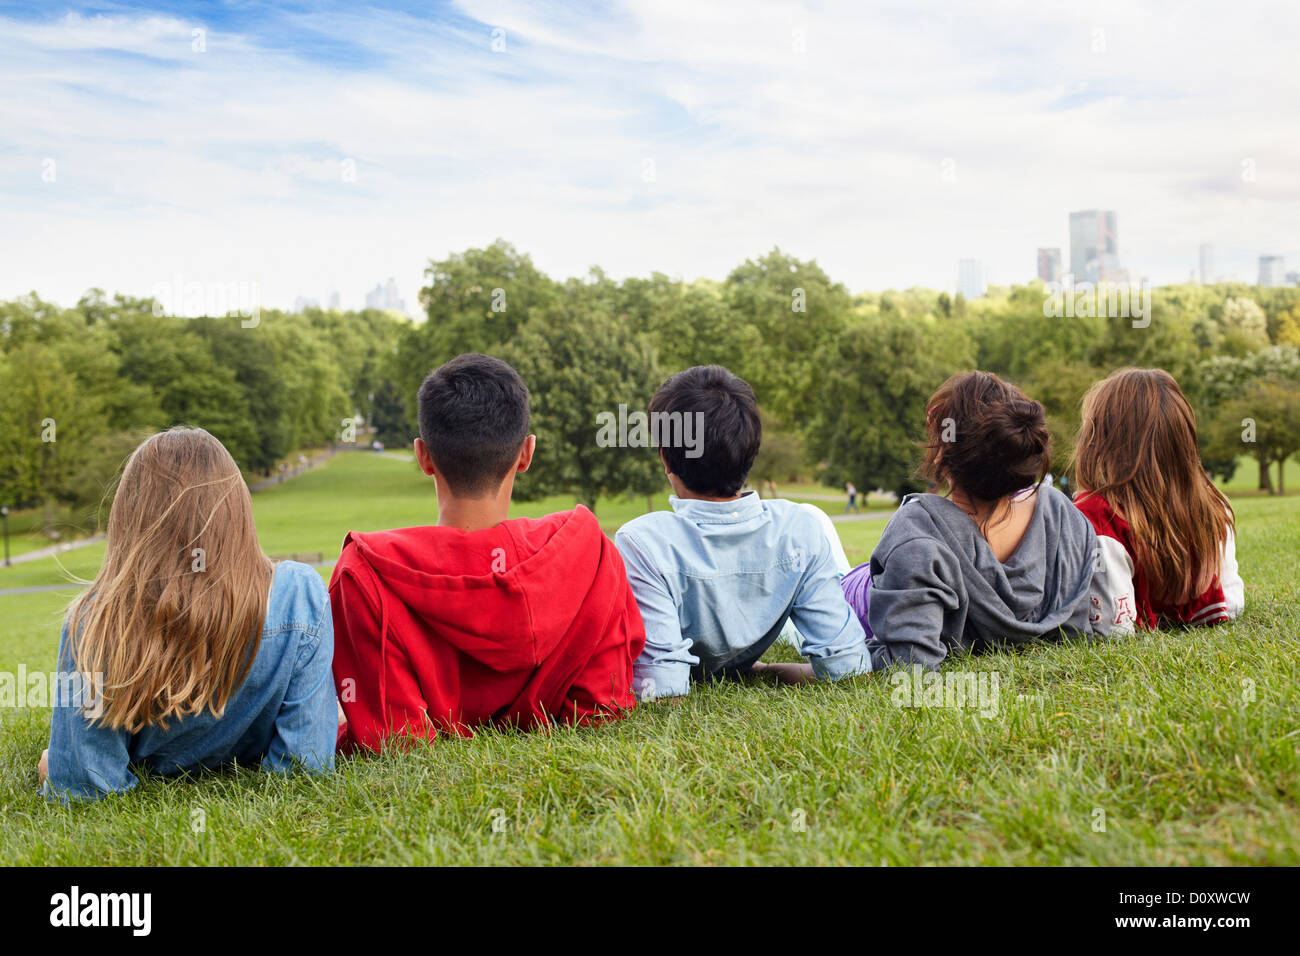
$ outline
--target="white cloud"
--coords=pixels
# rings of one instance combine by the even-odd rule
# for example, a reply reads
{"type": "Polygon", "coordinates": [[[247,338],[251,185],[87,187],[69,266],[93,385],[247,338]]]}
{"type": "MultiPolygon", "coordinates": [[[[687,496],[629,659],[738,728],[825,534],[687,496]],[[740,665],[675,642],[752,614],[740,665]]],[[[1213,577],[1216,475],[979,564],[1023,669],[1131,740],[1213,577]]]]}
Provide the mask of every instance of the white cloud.
{"type": "Polygon", "coordinates": [[[1096,205],[1119,210],[1122,257],[1157,281],[1179,281],[1193,268],[1199,242],[1218,243],[1221,263],[1251,279],[1255,255],[1281,252],[1300,267],[1299,89],[1290,38],[1300,32],[1300,11],[1276,6],[1104,2],[1073,6],[989,2],[968,7],[635,0],[608,14],[573,5],[463,0],[459,8],[481,27],[363,11],[284,18],[270,35],[232,35],[208,26],[205,53],[192,51],[192,22],[164,16],[69,16],[43,22],[0,21],[0,298],[31,290],[68,302],[92,284],[141,295],[177,274],[206,281],[259,280],[271,306],[340,289],[347,305],[390,274],[413,303],[426,259],[505,236],[559,277],[599,264],[616,276],[651,272],[714,277],[774,245],[817,260],[852,288],[952,284],[959,257],[980,258],[998,283],[1029,278],[1038,245],[1067,246],[1067,212],[1096,205]],[[308,34],[368,51],[374,62],[364,67],[295,54],[295,36],[308,34]],[[490,50],[493,26],[506,29],[506,52],[490,50]],[[45,159],[55,160],[56,181],[42,182],[45,159]],[[655,182],[641,180],[645,159],[654,160],[655,182]],[[1256,181],[1242,181],[1245,160],[1254,162],[1256,181]],[[340,174],[345,160],[355,162],[355,182],[340,174]]]}

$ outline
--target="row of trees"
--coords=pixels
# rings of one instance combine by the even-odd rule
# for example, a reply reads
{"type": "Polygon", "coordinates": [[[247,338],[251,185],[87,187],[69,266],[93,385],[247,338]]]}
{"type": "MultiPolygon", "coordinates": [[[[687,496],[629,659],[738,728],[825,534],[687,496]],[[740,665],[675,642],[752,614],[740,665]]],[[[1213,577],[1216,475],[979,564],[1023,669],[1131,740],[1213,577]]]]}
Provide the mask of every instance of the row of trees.
{"type": "Polygon", "coordinates": [[[595,268],[582,280],[553,281],[510,245],[500,242],[431,263],[423,296],[429,320],[408,329],[398,349],[401,387],[412,416],[415,388],[429,367],[464,350],[498,353],[520,368],[534,393],[541,444],[538,463],[520,489],[525,496],[571,490],[590,505],[599,497],[663,487],[652,455],[595,447],[595,414],[624,404],[642,408],[656,385],[674,370],[711,361],[726,365],[751,382],[765,411],[765,442],[753,478],[780,482],[799,475],[905,492],[919,487],[914,473],[929,394],[952,371],[979,367],[1016,381],[1047,407],[1053,433],[1056,471],[1068,470],[1083,392],[1095,381],[1122,365],[1165,367],[1178,379],[1199,411],[1206,467],[1228,479],[1243,455],[1260,462],[1260,488],[1280,490],[1281,462],[1300,449],[1300,289],[1185,285],[1151,290],[1150,322],[1112,313],[1104,291],[1070,317],[1052,317],[1042,283],[995,289],[975,302],[923,289],[853,295],[816,265],[776,250],[741,264],[723,281],[684,282],[659,274],[616,282],[595,268]],[[1268,475],[1271,464],[1280,468],[1276,487],[1268,475]]]}
{"type": "Polygon", "coordinates": [[[174,423],[201,425],[222,440],[247,474],[268,473],[289,451],[338,439],[348,418],[373,414],[375,382],[382,381],[406,322],[383,312],[290,314],[262,312],[255,327],[245,328],[238,317],[179,318],[158,314],[153,300],[106,296],[94,289],[67,310],[32,295],[0,305],[0,374],[5,398],[0,411],[0,499],[13,506],[42,506],[51,525],[57,504],[64,503],[94,515],[125,456],[143,436],[174,423]]]}
{"type": "Polygon", "coordinates": [[[428,318],[420,323],[379,311],[264,312],[251,329],[237,315],[191,319],[163,315],[154,301],[91,292],[66,310],[32,295],[0,305],[0,375],[6,399],[0,414],[0,497],[13,506],[97,505],[125,454],[143,434],[175,422],[203,425],[224,441],[248,474],[268,471],[291,450],[339,439],[349,420],[365,421],[387,445],[406,445],[415,433],[415,390],[430,369],[464,350],[496,353],[519,368],[531,390],[540,451],[518,488],[522,498],[569,493],[593,507],[607,496],[653,494],[665,486],[652,450],[598,445],[596,415],[624,406],[642,410],[657,385],[672,371],[703,362],[724,364],[752,383],[763,407],[766,440],[753,477],[781,482],[798,475],[903,491],[917,487],[914,470],[928,395],[951,372],[978,366],[1014,380],[1048,407],[1059,471],[1067,467],[1082,394],[1091,383],[1123,364],[1164,367],[1177,377],[1197,408],[1207,468],[1228,477],[1242,455],[1259,461],[1261,487],[1281,491],[1280,463],[1300,448],[1300,289],[1184,285],[1153,290],[1149,325],[1096,308],[1071,309],[1075,317],[1052,317],[1041,283],[996,289],[974,302],[924,289],[854,295],[815,264],[776,250],[740,265],[723,281],[684,282],[661,274],[615,281],[596,268],[582,279],[553,280],[506,242],[432,261],[421,296],[428,318]]]}

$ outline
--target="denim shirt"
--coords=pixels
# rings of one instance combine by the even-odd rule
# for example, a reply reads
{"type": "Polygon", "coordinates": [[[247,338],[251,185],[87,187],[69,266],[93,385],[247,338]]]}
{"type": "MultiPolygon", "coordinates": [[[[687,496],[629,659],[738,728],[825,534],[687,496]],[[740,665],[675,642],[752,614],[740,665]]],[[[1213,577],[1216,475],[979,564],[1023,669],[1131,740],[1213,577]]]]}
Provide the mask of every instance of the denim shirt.
{"type": "Polygon", "coordinates": [[[672,512],[652,512],[628,522],[614,536],[643,618],[647,637],[645,649],[634,665],[634,687],[641,699],[686,695],[692,679],[743,673],[763,655],[791,618],[803,638],[802,651],[819,679],[839,679],[871,670],[864,631],[843,596],[832,546],[817,518],[802,505],[782,499],[763,500],[753,491],[735,500],[720,502],[670,497],[672,512]]]}
{"type": "MultiPolygon", "coordinates": [[[[98,726],[83,714],[80,699],[57,701],[53,711],[49,750],[49,778],[42,792],[57,801],[89,800],[132,789],[138,782],[129,766],[142,765],[163,776],[235,763],[286,772],[298,763],[307,771],[332,770],[338,722],[336,694],[332,677],[333,627],[326,586],[316,571],[306,564],[287,561],[276,564],[260,644],[245,682],[231,695],[221,719],[207,711],[168,721],[167,730],[151,725],[136,733],[98,726]]],[[[59,672],[71,672],[66,621],[59,646],[59,672]]]]}

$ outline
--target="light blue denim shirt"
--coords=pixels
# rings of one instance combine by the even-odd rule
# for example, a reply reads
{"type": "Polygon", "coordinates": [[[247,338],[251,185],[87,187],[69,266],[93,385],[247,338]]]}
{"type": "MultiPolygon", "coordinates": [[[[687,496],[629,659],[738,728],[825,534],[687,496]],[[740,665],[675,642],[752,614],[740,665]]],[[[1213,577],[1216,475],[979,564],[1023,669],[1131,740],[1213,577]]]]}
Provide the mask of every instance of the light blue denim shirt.
{"type": "Polygon", "coordinates": [[[752,491],[733,501],[716,502],[670,497],[672,511],[647,513],[625,524],[615,535],[646,628],[646,647],[634,665],[634,688],[642,699],[686,695],[691,680],[746,671],[777,638],[790,618],[803,638],[802,651],[819,679],[839,679],[871,670],[864,631],[843,596],[832,546],[817,518],[801,505],[781,499],[764,500],[752,491]]]}
{"type": "MultiPolygon", "coordinates": [[[[49,778],[43,791],[51,800],[91,800],[132,789],[139,782],[129,767],[140,764],[163,776],[236,762],[282,772],[298,765],[315,772],[333,769],[338,722],[336,694],[332,677],[333,626],[326,586],[316,571],[307,565],[288,561],[276,564],[260,644],[246,681],[231,697],[220,720],[207,711],[169,722],[166,731],[152,725],[134,734],[98,726],[85,716],[76,698],[53,707],[49,754],[49,778]]],[[[60,673],[71,670],[66,621],[58,648],[60,673]]]]}

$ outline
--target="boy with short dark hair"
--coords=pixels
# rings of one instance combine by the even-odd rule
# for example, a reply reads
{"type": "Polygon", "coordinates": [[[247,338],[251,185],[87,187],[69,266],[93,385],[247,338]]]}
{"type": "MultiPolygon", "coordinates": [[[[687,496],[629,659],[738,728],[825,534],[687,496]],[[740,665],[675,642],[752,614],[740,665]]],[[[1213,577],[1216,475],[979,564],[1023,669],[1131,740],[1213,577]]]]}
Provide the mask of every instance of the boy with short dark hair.
{"type": "Polygon", "coordinates": [[[529,468],[534,452],[527,388],[511,365],[489,356],[468,353],[449,361],[426,378],[419,391],[420,437],[414,440],[416,460],[437,487],[438,525],[347,535],[329,586],[335,630],[334,678],[346,719],[339,746],[379,751],[392,736],[431,738],[444,731],[467,736],[478,723],[529,728],[552,719],[573,722],[620,715],[633,705],[632,664],[644,645],[644,631],[620,556],[588,510],[582,506],[538,519],[507,517],[515,475],[529,468]]]}
{"type": "Polygon", "coordinates": [[[742,491],[762,438],[757,402],[750,386],[722,366],[697,366],[671,376],[656,392],[650,404],[650,420],[673,493],[670,512],[652,512],[628,522],[615,534],[645,624],[646,646],[635,664],[635,689],[641,699],[688,694],[690,680],[771,671],[782,681],[797,683],[812,679],[839,679],[871,670],[865,633],[843,596],[832,546],[813,507],[742,491]],[[779,635],[789,619],[802,635],[802,651],[811,664],[762,664],[758,660],[779,635]],[[697,422],[692,443],[676,440],[690,429],[667,427],[688,420],[697,422]]]}

